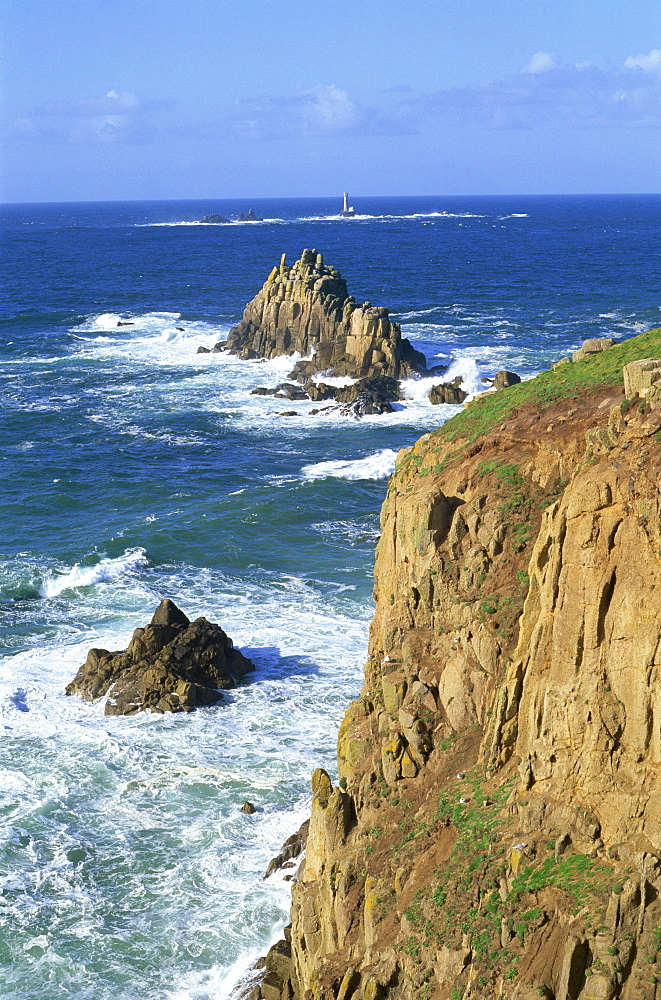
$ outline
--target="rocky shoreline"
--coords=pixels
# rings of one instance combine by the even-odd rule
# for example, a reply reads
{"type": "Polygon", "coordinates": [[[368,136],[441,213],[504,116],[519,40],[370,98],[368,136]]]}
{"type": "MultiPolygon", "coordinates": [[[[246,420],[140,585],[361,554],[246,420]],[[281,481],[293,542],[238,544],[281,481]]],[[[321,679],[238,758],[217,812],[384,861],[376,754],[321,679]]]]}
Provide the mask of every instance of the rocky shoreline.
{"type": "Polygon", "coordinates": [[[250,985],[251,1000],[452,1000],[494,996],[527,1000],[657,1000],[661,984],[661,852],[660,713],[657,694],[661,657],[661,335],[660,329],[611,347],[590,351],[504,393],[484,395],[447,423],[400,453],[384,506],[375,570],[375,610],[362,695],[348,707],[338,737],[339,786],[321,769],[312,776],[312,807],[306,852],[293,885],[291,925],[260,965],[261,983],[250,985]]]}

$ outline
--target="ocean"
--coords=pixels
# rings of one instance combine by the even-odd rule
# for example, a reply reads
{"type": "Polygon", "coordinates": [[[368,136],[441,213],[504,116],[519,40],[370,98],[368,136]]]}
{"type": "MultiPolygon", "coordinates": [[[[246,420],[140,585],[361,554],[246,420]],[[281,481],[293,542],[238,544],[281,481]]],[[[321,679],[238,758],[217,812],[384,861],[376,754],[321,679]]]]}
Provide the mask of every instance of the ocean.
{"type": "Polygon", "coordinates": [[[315,405],[249,395],[252,388],[284,380],[292,361],[252,362],[195,352],[224,338],[284,251],[293,262],[304,248],[315,248],[342,272],[355,299],[386,306],[416,347],[475,392],[500,368],[530,377],[592,337],[625,338],[661,324],[659,277],[659,196],[530,197],[440,197],[355,199],[357,217],[338,217],[339,199],[16,205],[2,207],[4,295],[0,332],[2,517],[0,539],[0,995],[5,1000],[225,1000],[248,966],[280,935],[289,911],[287,872],[263,880],[268,861],[307,816],[310,772],[321,765],[335,775],[335,738],[343,710],[360,689],[370,619],[373,552],[379,530],[379,509],[397,451],[459,410],[428,404],[429,379],[410,380],[394,414],[362,418],[310,413],[315,405]],[[63,694],[90,647],[122,649],[163,597],[170,597],[190,616],[218,622],[256,665],[255,673],[220,704],[188,715],[104,717],[102,707],[63,694]],[[209,212],[230,216],[251,208],[265,221],[216,226],[198,223],[209,212]],[[246,798],[258,808],[250,817],[239,810],[246,798]]]}

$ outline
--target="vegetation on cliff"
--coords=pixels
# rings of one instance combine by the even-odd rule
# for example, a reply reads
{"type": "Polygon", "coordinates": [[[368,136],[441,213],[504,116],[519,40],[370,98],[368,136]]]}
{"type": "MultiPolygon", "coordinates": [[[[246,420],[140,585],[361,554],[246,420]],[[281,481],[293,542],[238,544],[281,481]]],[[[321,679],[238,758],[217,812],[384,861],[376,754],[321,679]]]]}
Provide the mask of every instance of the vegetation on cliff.
{"type": "Polygon", "coordinates": [[[307,854],[293,889],[292,923],[257,992],[266,999],[400,1000],[493,997],[559,1000],[653,1000],[661,986],[661,698],[661,393],[654,387],[645,398],[624,393],[623,365],[661,354],[660,329],[573,364],[563,364],[531,381],[476,401],[452,420],[401,453],[384,503],[375,570],[375,610],[362,695],[348,707],[338,736],[339,787],[322,771],[315,772],[307,854]]]}

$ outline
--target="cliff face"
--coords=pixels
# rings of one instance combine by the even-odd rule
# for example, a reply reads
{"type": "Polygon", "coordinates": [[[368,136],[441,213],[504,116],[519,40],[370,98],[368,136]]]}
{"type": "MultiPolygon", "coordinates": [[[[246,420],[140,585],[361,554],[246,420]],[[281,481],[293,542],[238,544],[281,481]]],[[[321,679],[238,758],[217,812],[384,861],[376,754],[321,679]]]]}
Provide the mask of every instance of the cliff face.
{"type": "Polygon", "coordinates": [[[287,266],[284,253],[279,267],[274,267],[261,290],[246,307],[242,320],[228,335],[227,350],[245,359],[260,357],[269,358],[299,354],[305,361],[299,363],[291,376],[303,380],[314,373],[323,371],[333,375],[345,375],[356,378],[381,374],[396,378],[404,377],[412,372],[425,370],[425,357],[412,348],[408,340],[402,339],[399,324],[390,322],[387,308],[373,307],[368,302],[359,307],[347,291],[346,282],[337,270],[324,264],[322,255],[313,250],[304,250],[300,260],[287,266]]]}
{"type": "Polygon", "coordinates": [[[308,851],[293,892],[292,928],[268,966],[261,994],[267,1000],[289,997],[346,1000],[491,997],[561,1000],[657,997],[661,988],[661,515],[661,391],[625,400],[621,369],[635,358],[661,356],[661,330],[653,332],[470,405],[462,414],[400,454],[384,505],[375,571],[376,608],[362,694],[347,710],[338,739],[340,785],[334,789],[325,771],[315,772],[308,851]]]}

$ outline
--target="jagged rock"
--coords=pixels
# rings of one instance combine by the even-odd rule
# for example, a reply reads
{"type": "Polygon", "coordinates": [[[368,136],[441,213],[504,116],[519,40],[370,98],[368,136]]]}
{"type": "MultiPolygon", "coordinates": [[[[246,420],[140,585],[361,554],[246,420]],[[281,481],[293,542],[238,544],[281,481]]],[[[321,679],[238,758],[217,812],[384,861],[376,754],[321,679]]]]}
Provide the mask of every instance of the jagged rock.
{"type": "Polygon", "coordinates": [[[378,376],[361,379],[350,385],[337,389],[335,395],[336,400],[342,404],[342,411],[345,415],[358,416],[378,414],[393,412],[391,401],[401,399],[399,383],[396,379],[386,376],[378,376]]]}
{"type": "Polygon", "coordinates": [[[91,649],[73,681],[66,688],[66,695],[78,694],[90,702],[107,695],[105,715],[129,715],[148,709],[157,712],[190,711],[197,706],[212,704],[220,699],[222,690],[235,687],[245,673],[253,669],[252,662],[235,649],[231,640],[221,628],[202,617],[192,622],[171,600],[165,599],[158,606],[148,626],[136,629],[126,652],[112,652],[102,649],[91,649]]]}
{"type": "Polygon", "coordinates": [[[338,390],[334,387],[321,382],[317,383],[316,382],[308,381],[305,386],[309,398],[314,401],[324,401],[330,399],[335,399],[338,390]]]}
{"type": "Polygon", "coordinates": [[[521,378],[515,373],[505,370],[497,371],[492,384],[494,389],[499,390],[521,383],[521,378]]]}
{"type": "Polygon", "coordinates": [[[469,394],[460,388],[463,381],[462,376],[458,376],[450,383],[442,383],[431,387],[429,398],[432,405],[445,404],[457,405],[463,403],[469,394]]]}
{"type": "Polygon", "coordinates": [[[401,399],[400,385],[397,379],[387,376],[381,375],[361,379],[349,385],[337,389],[335,397],[338,402],[343,404],[355,402],[359,397],[368,393],[374,398],[387,402],[401,399]]]}
{"type": "Polygon", "coordinates": [[[218,341],[214,346],[211,353],[220,353],[226,350],[227,346],[227,341],[218,341]]]}
{"type": "Polygon", "coordinates": [[[252,390],[250,394],[255,395],[263,396],[270,395],[274,395],[276,390],[267,388],[268,387],[259,386],[252,390]]]}
{"type": "Polygon", "coordinates": [[[246,307],[242,320],[228,335],[228,350],[244,359],[258,357],[271,358],[299,353],[306,359],[298,363],[289,377],[304,382],[317,372],[325,371],[333,375],[347,375],[353,378],[383,374],[398,378],[412,373],[426,371],[424,356],[401,338],[400,325],[390,322],[387,308],[373,308],[368,302],[360,308],[348,293],[345,281],[337,270],[324,264],[322,255],[313,250],[305,250],[300,260],[289,267],[283,253],[279,267],[274,267],[262,289],[246,307]]]}
{"type": "Polygon", "coordinates": [[[572,354],[572,361],[577,362],[591,355],[607,350],[613,346],[615,342],[613,338],[591,338],[584,341],[580,349],[572,354]]]}
{"type": "Polygon", "coordinates": [[[256,215],[253,209],[249,209],[247,213],[240,212],[237,218],[237,222],[255,222],[262,221],[264,220],[256,215]]]}
{"type": "Polygon", "coordinates": [[[200,219],[201,223],[212,224],[225,224],[230,222],[230,220],[216,213],[212,213],[200,219]]]}
{"type": "Polygon", "coordinates": [[[288,861],[299,856],[305,848],[307,841],[310,821],[306,820],[301,826],[297,832],[285,840],[278,855],[269,862],[264,878],[268,878],[275,871],[281,868],[288,861]]]}
{"type": "Polygon", "coordinates": [[[254,814],[256,812],[256,808],[253,803],[252,803],[247,800],[245,800],[241,808],[241,811],[243,814],[250,815],[254,814]]]}
{"type": "Polygon", "coordinates": [[[290,400],[301,400],[309,398],[308,394],[301,386],[289,383],[282,383],[277,386],[274,392],[275,398],[286,398],[290,400]]]}

